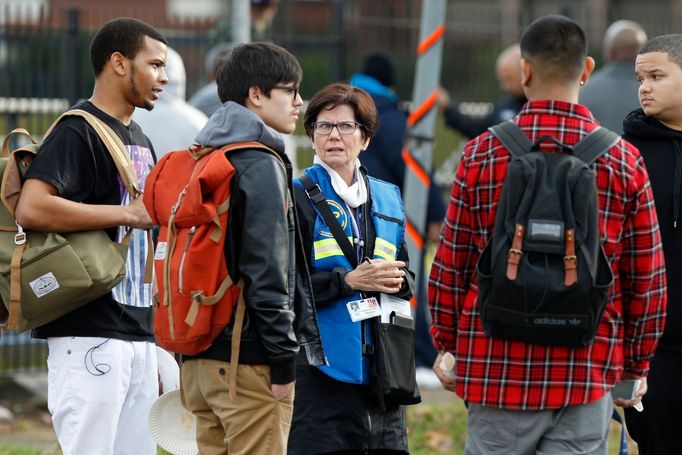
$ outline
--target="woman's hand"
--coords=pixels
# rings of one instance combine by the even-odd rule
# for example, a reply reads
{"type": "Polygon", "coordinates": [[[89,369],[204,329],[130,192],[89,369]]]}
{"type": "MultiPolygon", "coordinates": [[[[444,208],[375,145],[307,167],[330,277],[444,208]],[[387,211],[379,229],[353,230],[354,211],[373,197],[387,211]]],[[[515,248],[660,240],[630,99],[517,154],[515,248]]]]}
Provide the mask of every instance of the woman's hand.
{"type": "Polygon", "coordinates": [[[346,274],[345,279],[346,283],[354,290],[379,292],[389,294],[394,294],[399,292],[403,283],[405,272],[400,269],[406,266],[405,262],[401,261],[388,261],[379,259],[375,259],[370,262],[363,262],[356,267],[356,269],[346,274]]]}

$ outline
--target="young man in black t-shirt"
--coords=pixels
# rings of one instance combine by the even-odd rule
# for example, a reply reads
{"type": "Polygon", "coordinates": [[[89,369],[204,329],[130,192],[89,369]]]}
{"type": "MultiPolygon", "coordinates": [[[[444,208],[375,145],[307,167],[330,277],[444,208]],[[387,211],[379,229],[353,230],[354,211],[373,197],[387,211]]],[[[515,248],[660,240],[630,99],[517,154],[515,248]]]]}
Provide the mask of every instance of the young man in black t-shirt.
{"type": "MultiPolygon", "coordinates": [[[[150,407],[158,393],[156,353],[153,338],[151,300],[151,286],[144,283],[145,261],[148,247],[143,229],[152,225],[140,197],[131,200],[120,179],[113,161],[102,141],[82,118],[70,117],[61,122],[46,140],[28,172],[16,213],[18,223],[28,229],[62,232],[105,229],[114,240],[120,240],[126,227],[134,228],[128,254],[125,278],[110,292],[55,321],[34,330],[33,336],[47,339],[49,347],[48,368],[48,406],[63,454],[156,454],[156,446],[148,428],[147,419],[150,407]]],[[[88,111],[110,126],[124,143],[142,186],[154,160],[151,143],[131,117],[136,106],[151,110],[168,80],[164,71],[167,43],[160,33],[145,23],[129,18],[120,18],[107,23],[98,32],[91,43],[90,56],[96,80],[92,98],[73,107],[88,111]]]]}

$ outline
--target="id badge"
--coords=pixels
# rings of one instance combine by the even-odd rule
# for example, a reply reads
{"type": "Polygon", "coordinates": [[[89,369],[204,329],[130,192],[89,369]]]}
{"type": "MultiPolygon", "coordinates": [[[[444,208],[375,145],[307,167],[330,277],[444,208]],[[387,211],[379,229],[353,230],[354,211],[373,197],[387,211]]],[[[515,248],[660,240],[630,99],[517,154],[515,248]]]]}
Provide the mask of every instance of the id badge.
{"type": "Polygon", "coordinates": [[[346,304],[348,312],[351,318],[352,322],[356,322],[368,319],[374,317],[381,316],[381,308],[376,298],[372,297],[364,299],[351,301],[346,304]]]}

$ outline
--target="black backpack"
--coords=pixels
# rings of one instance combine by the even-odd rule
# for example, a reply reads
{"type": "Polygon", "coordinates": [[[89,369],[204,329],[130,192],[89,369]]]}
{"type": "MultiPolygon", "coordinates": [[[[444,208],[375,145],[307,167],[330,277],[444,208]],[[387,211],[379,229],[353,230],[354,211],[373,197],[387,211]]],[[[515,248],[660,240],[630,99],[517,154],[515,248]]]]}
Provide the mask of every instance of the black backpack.
{"type": "Polygon", "coordinates": [[[492,234],[477,264],[479,294],[478,303],[484,330],[491,337],[543,344],[575,347],[588,345],[592,342],[603,313],[613,276],[600,242],[598,202],[595,173],[590,166],[619,140],[618,135],[604,128],[597,128],[572,148],[549,136],[543,136],[533,144],[515,123],[508,121],[489,128],[511,155],[492,234]],[[557,151],[540,151],[540,144],[546,141],[554,142],[557,151]]]}

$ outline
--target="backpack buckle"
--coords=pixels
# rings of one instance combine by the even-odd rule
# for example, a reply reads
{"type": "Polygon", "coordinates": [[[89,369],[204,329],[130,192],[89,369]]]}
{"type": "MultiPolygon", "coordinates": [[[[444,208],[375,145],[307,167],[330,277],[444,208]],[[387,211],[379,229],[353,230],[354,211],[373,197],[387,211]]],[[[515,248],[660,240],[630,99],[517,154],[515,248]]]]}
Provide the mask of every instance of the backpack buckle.
{"type": "Polygon", "coordinates": [[[508,251],[507,258],[507,264],[506,275],[509,280],[513,282],[516,278],[518,273],[518,267],[520,263],[520,259],[523,253],[520,249],[511,247],[508,251]]]}
{"type": "Polygon", "coordinates": [[[304,189],[305,192],[309,199],[311,199],[314,203],[318,203],[325,200],[325,198],[321,190],[320,186],[317,184],[313,187],[304,189]]]}
{"type": "Polygon", "coordinates": [[[513,255],[521,256],[523,254],[522,250],[514,248],[510,248],[508,251],[507,259],[508,257],[508,259],[513,255]]]}
{"type": "Polygon", "coordinates": [[[17,226],[18,230],[17,234],[15,234],[14,239],[15,245],[19,246],[25,244],[27,239],[26,233],[24,232],[22,227],[17,223],[15,222],[17,226]]]}

